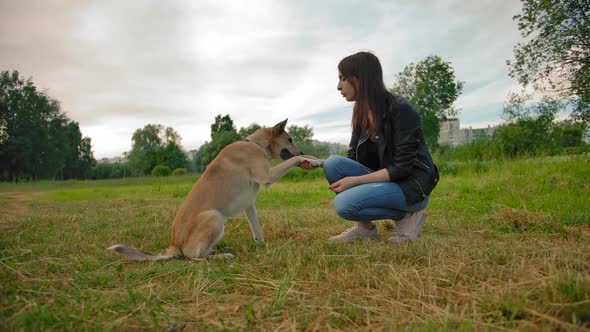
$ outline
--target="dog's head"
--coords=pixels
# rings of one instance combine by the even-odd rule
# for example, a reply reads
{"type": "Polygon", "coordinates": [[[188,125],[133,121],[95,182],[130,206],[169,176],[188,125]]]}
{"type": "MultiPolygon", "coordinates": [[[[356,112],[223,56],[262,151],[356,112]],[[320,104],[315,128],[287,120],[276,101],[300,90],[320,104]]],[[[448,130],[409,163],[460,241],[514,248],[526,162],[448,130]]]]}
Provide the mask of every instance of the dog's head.
{"type": "Polygon", "coordinates": [[[270,155],[272,159],[276,159],[280,158],[286,160],[297,155],[303,155],[303,152],[295,145],[294,145],[291,137],[285,130],[287,119],[270,128],[263,128],[259,129],[248,137],[250,138],[258,143],[264,148],[265,148],[270,155]]]}

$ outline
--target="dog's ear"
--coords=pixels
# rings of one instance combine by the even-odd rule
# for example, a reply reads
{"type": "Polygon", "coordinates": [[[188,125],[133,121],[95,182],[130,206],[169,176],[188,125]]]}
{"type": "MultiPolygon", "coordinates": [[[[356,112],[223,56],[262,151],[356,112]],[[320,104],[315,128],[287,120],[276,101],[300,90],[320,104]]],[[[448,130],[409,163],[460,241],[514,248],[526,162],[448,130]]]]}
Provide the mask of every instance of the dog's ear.
{"type": "Polygon", "coordinates": [[[285,130],[285,129],[288,119],[285,119],[285,120],[277,124],[273,127],[273,134],[276,136],[278,136],[282,134],[285,130]]]}

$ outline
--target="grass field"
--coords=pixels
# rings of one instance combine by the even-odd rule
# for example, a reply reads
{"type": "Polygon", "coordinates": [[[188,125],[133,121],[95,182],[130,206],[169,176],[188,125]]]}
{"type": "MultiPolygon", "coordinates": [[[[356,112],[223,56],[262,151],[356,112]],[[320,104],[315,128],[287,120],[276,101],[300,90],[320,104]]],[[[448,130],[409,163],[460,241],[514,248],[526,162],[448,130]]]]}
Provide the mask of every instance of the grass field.
{"type": "Polygon", "coordinates": [[[444,173],[427,209],[428,218],[423,234],[417,242],[396,246],[385,241],[396,232],[391,222],[379,221],[380,240],[335,245],[325,240],[351,225],[337,216],[330,207],[333,195],[319,176],[297,180],[297,173],[260,192],[257,205],[266,240],[264,245],[255,244],[244,216],[231,218],[217,250],[232,253],[237,257],[231,261],[214,260],[190,261],[181,259],[152,263],[126,263],[104,248],[116,243],[131,245],[149,252],[158,252],[168,247],[169,227],[177,209],[197,176],[94,181],[47,182],[18,184],[0,184],[0,330],[8,330],[224,330],[462,330],[590,330],[590,155],[583,155],[489,163],[445,164],[444,173]]]}

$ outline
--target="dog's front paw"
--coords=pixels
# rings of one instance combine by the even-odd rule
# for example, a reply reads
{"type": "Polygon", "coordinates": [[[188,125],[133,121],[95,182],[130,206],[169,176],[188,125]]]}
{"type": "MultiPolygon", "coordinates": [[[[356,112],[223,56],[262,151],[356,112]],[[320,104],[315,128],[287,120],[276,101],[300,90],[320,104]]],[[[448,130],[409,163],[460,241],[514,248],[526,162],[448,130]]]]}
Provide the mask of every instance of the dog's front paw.
{"type": "Polygon", "coordinates": [[[298,166],[309,170],[324,166],[322,160],[313,159],[307,158],[303,158],[303,160],[299,162],[298,166]]]}
{"type": "Polygon", "coordinates": [[[323,162],[320,160],[310,160],[310,165],[315,168],[320,167],[324,166],[323,165],[323,162]]]}
{"type": "Polygon", "coordinates": [[[264,245],[265,243],[264,239],[262,238],[258,239],[256,238],[254,239],[256,243],[260,245],[264,245]]]}

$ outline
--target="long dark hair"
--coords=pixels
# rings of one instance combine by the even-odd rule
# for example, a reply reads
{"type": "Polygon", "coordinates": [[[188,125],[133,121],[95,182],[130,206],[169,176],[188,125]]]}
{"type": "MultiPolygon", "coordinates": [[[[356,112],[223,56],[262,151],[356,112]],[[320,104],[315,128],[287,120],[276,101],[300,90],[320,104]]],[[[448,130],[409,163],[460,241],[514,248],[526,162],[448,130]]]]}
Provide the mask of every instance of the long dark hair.
{"type": "Polygon", "coordinates": [[[378,124],[377,119],[379,119],[385,110],[386,97],[387,91],[383,79],[383,74],[381,65],[378,59],[374,54],[367,52],[359,52],[342,59],[338,65],[338,70],[346,79],[356,83],[355,88],[356,101],[353,110],[352,126],[354,131],[358,127],[365,129],[372,137],[376,133],[378,124]]]}

